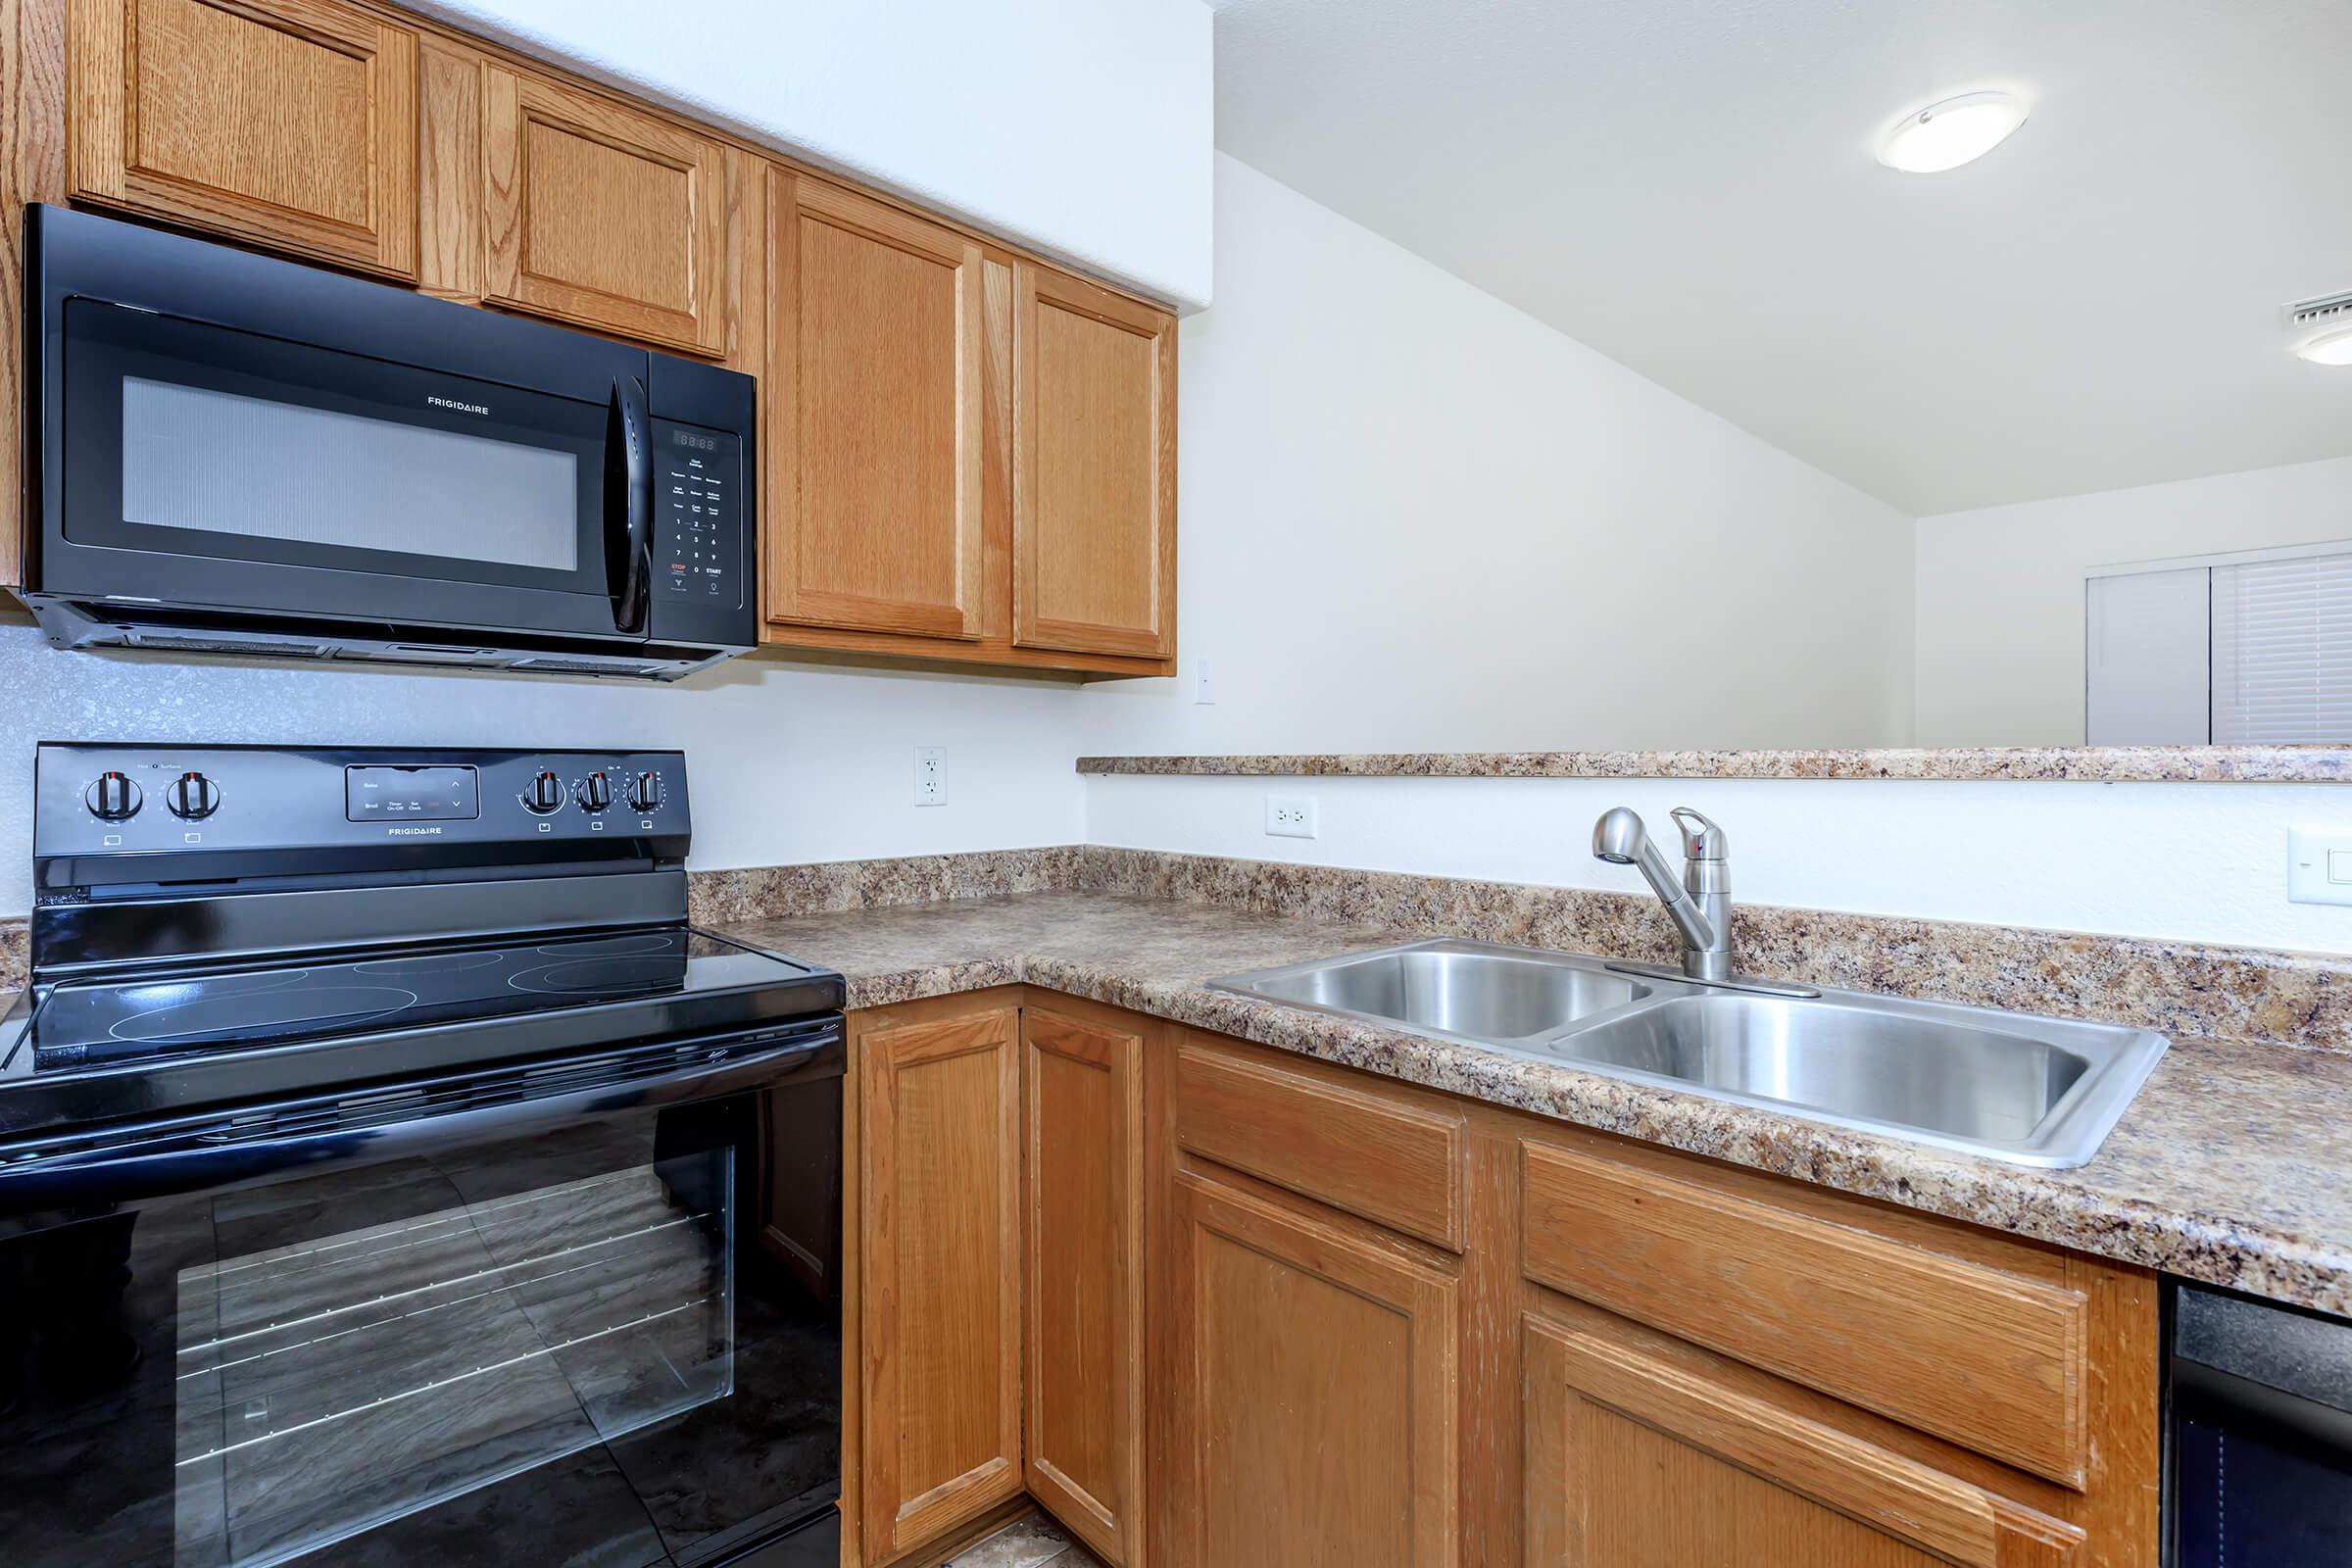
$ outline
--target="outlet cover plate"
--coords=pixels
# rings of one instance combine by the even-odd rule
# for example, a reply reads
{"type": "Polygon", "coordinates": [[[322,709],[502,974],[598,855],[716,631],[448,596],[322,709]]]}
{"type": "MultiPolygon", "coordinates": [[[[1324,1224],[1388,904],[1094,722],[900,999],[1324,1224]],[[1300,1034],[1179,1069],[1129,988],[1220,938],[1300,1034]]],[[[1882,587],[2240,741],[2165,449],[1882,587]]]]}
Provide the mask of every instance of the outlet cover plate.
{"type": "Polygon", "coordinates": [[[1266,835],[1312,839],[1318,836],[1316,800],[1310,796],[1286,796],[1270,795],[1265,798],[1265,830],[1266,835]]]}
{"type": "Polygon", "coordinates": [[[2298,828],[2290,831],[2288,901],[2307,904],[2352,905],[2352,833],[2331,833],[2298,828]]]}
{"type": "Polygon", "coordinates": [[[939,807],[947,805],[946,750],[940,747],[919,747],[914,749],[913,779],[914,805],[918,807],[939,807]]]}

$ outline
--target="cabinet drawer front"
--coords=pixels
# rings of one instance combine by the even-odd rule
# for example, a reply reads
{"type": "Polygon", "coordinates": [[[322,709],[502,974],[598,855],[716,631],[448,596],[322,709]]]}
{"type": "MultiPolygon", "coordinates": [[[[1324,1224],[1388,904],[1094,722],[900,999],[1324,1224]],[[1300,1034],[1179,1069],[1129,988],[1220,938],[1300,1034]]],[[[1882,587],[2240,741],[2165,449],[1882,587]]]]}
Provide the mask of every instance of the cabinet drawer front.
{"type": "Polygon", "coordinates": [[[1185,1046],[1179,1050],[1176,1077],[1176,1138],[1183,1148],[1265,1181],[1451,1250],[1464,1246],[1461,1193],[1466,1129],[1462,1120],[1185,1046]]]}
{"type": "Polygon", "coordinates": [[[76,195],[403,278],[416,272],[417,34],[330,0],[76,0],[71,9],[73,174],[76,195]]]}
{"type": "Polygon", "coordinates": [[[2084,1485],[2085,1298],[2077,1292],[1645,1170],[1524,1141],[1523,1272],[1538,1282],[2072,1488],[2084,1485]]]}

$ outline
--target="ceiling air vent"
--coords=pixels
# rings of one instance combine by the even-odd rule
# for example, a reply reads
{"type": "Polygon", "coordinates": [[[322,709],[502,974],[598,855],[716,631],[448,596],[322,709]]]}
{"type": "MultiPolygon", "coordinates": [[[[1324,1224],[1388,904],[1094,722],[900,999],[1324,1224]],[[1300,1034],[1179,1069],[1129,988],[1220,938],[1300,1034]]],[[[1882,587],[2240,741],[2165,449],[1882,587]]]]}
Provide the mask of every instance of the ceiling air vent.
{"type": "Polygon", "coordinates": [[[2334,325],[2352,326],[2352,290],[2281,306],[2282,324],[2291,332],[2300,332],[2334,325]]]}

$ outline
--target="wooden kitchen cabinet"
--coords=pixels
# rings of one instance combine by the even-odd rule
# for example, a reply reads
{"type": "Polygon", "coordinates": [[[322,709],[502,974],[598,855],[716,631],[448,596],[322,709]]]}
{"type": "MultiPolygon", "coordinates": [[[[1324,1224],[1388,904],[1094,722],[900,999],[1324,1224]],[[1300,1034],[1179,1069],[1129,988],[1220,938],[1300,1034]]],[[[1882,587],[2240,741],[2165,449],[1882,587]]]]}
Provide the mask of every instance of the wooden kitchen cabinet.
{"type": "Polygon", "coordinates": [[[1017,1006],[1003,998],[853,1014],[853,1055],[858,1098],[856,1265],[857,1504],[864,1563],[882,1564],[934,1541],[1021,1492],[1020,1044],[1017,1006]]]}
{"type": "Polygon", "coordinates": [[[976,639],[986,630],[983,574],[983,400],[992,371],[983,325],[983,249],[970,237],[851,191],[776,169],[768,180],[768,359],[765,387],[768,510],[765,530],[767,618],[776,623],[954,640],[976,639]]]}
{"type": "Polygon", "coordinates": [[[68,15],[72,196],[370,271],[413,279],[417,262],[418,33],[368,11],[328,0],[72,0],[68,15]]]}
{"type": "Polygon", "coordinates": [[[1014,461],[1012,486],[1012,637],[1019,647],[1161,658],[1174,652],[1176,532],[1176,342],[1173,317],[1046,267],[1022,261],[1013,268],[1014,461]]]}
{"type": "Polygon", "coordinates": [[[666,118],[490,59],[480,65],[480,207],[483,298],[496,304],[692,353],[716,356],[727,351],[727,152],[721,143],[666,118]]]}
{"type": "Polygon", "coordinates": [[[1148,1028],[1140,1018],[1054,998],[1024,1006],[1024,1276],[1025,1472],[1028,1490],[1112,1568],[1135,1568],[1142,1560],[1140,1520],[1144,1504],[1144,1272],[1143,1059],[1148,1028]]]}
{"type": "Polygon", "coordinates": [[[1597,1315],[1573,1327],[1532,1316],[1525,1322],[1527,1568],[1674,1568],[1735,1562],[1761,1568],[1996,1568],[2005,1564],[2062,1561],[2075,1542],[2064,1532],[2036,1531],[2024,1519],[2003,1519],[1997,1498],[1982,1487],[1792,1407],[1759,1391],[1718,1381],[1673,1346],[1597,1315]]]}
{"type": "Polygon", "coordinates": [[[1186,1568],[1224,1568],[1247,1563],[1348,1563],[1353,1568],[1453,1568],[1458,1553],[1458,1285],[1452,1277],[1363,1235],[1195,1171],[1176,1176],[1167,1296],[1172,1299],[1173,1386],[1159,1392],[1170,1403],[1173,1435],[1161,1489],[1173,1562],[1186,1568]]]}

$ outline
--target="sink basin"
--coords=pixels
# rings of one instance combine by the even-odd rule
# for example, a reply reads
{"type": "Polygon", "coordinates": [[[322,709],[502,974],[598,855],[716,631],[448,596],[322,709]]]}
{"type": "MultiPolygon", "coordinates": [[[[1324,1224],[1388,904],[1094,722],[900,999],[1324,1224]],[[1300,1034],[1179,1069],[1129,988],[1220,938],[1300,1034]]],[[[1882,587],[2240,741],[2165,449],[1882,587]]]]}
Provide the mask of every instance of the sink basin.
{"type": "Polygon", "coordinates": [[[2165,1039],[2147,1031],[1985,1008],[1834,991],[1803,998],[1611,972],[1603,959],[1462,942],[1434,942],[1348,956],[1212,982],[1222,989],[1568,1063],[1588,1070],[2026,1165],[2060,1168],[2086,1163],[2115,1125],[2166,1049],[2165,1039]]]}
{"type": "Polygon", "coordinates": [[[1440,941],[1382,950],[1214,981],[1220,989],[1483,1043],[1525,1041],[1549,1036],[1580,1019],[1652,995],[1652,983],[1609,972],[1599,960],[1459,941],[1440,941]]]}

